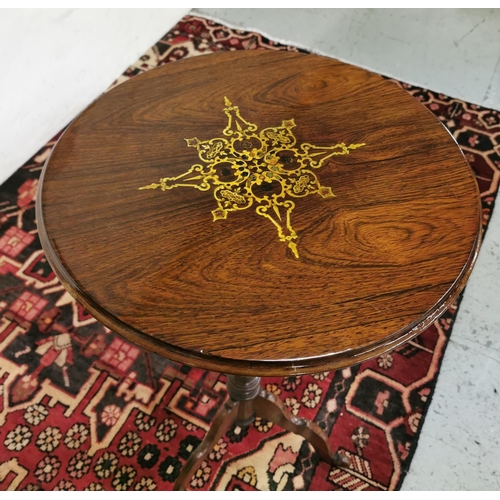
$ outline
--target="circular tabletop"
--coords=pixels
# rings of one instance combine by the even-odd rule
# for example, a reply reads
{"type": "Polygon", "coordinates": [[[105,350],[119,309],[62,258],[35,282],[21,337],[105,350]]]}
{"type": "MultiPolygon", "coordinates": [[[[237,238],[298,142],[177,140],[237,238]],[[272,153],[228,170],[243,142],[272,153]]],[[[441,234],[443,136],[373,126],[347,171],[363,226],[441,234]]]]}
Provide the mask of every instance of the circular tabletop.
{"type": "Polygon", "coordinates": [[[396,84],[370,72],[325,57],[287,52],[261,51],[233,51],[192,58],[165,65],[123,83],[95,101],[66,130],[45,166],[36,206],[41,243],[50,264],[69,292],[106,326],[132,342],[174,360],[207,369],[242,375],[281,375],[317,372],[349,366],[391,349],[421,332],[445,311],[464,286],[474,264],[480,241],[480,199],[473,173],[451,135],[429,111],[396,84]]]}

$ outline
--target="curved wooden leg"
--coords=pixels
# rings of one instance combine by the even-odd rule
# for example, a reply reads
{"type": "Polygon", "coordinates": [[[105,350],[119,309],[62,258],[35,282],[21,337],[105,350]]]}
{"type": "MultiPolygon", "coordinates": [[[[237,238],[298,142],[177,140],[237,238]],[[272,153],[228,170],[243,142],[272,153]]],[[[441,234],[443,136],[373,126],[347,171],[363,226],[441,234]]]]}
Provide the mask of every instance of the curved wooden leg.
{"type": "Polygon", "coordinates": [[[328,443],[327,436],[320,427],[310,420],[292,415],[284,406],[280,399],[273,394],[266,391],[262,390],[254,402],[256,415],[264,418],[272,422],[289,431],[302,436],[311,444],[322,459],[331,465],[345,468],[349,466],[349,461],[347,456],[338,453],[334,453],[328,443]]]}
{"type": "Polygon", "coordinates": [[[218,411],[210,428],[200,444],[189,457],[176,480],[173,490],[186,490],[186,484],[215,445],[219,439],[229,428],[234,422],[238,415],[238,410],[239,402],[228,398],[218,411]]]}

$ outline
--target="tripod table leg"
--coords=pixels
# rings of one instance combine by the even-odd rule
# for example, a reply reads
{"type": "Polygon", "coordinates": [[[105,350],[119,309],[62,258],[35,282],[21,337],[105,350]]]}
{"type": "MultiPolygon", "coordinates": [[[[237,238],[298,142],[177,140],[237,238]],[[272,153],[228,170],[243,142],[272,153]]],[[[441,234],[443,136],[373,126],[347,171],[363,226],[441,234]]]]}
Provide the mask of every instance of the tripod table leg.
{"type": "Polygon", "coordinates": [[[189,481],[200,465],[221,437],[235,421],[238,415],[238,410],[239,402],[228,398],[218,411],[210,428],[201,443],[192,453],[181,470],[174,486],[174,490],[185,490],[187,481],[189,481]]]}
{"type": "Polygon", "coordinates": [[[255,400],[255,409],[256,415],[264,418],[272,422],[289,431],[302,436],[311,444],[322,459],[331,465],[342,467],[349,467],[349,462],[348,457],[338,453],[334,453],[328,443],[326,434],[319,426],[310,420],[292,415],[284,406],[280,399],[273,394],[266,391],[262,390],[255,400]]]}

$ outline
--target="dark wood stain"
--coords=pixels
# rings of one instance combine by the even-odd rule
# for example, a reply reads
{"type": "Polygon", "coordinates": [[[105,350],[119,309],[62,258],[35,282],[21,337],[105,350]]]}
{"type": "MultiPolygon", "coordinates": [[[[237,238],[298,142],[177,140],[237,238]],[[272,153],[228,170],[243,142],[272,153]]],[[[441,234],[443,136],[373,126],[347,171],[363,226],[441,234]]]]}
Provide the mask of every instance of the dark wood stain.
{"type": "Polygon", "coordinates": [[[464,286],[474,263],[480,243],[480,197],[472,171],[452,137],[432,114],[398,86],[364,70],[321,56],[265,51],[238,51],[197,57],[168,64],[124,83],[95,101],[69,126],[45,166],[38,195],[37,216],[41,241],[50,263],[69,292],[102,323],[131,341],[174,360],[216,371],[245,375],[280,375],[336,369],[354,364],[392,348],[420,333],[446,310],[464,286]],[[242,116],[262,128],[281,125],[281,120],[295,118],[297,142],[328,146],[339,142],[367,144],[348,155],[336,156],[316,172],[323,186],[331,186],[337,198],[323,199],[318,194],[297,200],[292,219],[298,237],[299,259],[278,239],[275,227],[252,209],[229,213],[227,220],[211,221],[216,204],[212,190],[203,192],[187,187],[168,190],[138,191],[139,187],[182,173],[200,160],[195,149],[187,147],[184,138],[219,138],[228,121],[223,108],[225,95],[240,108],[242,116]]]}

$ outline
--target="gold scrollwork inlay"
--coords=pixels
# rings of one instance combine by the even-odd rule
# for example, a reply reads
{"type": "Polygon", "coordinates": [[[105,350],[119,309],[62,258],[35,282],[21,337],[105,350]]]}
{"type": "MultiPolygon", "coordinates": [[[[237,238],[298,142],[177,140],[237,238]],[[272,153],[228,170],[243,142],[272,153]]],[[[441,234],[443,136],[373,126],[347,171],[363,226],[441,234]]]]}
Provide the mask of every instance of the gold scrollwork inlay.
{"type": "Polygon", "coordinates": [[[185,139],[188,147],[196,148],[199,158],[205,164],[195,164],[185,172],[175,177],[167,177],[139,189],[160,189],[164,191],[179,187],[191,187],[203,191],[212,189],[218,207],[212,211],[213,221],[227,218],[229,212],[248,209],[254,205],[256,213],[272,222],[277,229],[279,240],[287,244],[295,257],[299,258],[296,241],[298,236],[291,224],[291,214],[296,205],[293,199],[318,194],[324,198],[334,197],[331,187],[322,186],[313,170],[322,167],[328,159],[336,155],[344,155],[366,144],[351,144],[339,143],[332,146],[317,146],[307,143],[296,146],[297,141],[292,131],[295,126],[294,119],[282,121],[281,126],[266,128],[258,132],[258,127],[241,116],[239,107],[233,105],[226,96],[224,111],[228,118],[228,123],[222,134],[226,136],[201,141],[197,138],[185,139]]]}

